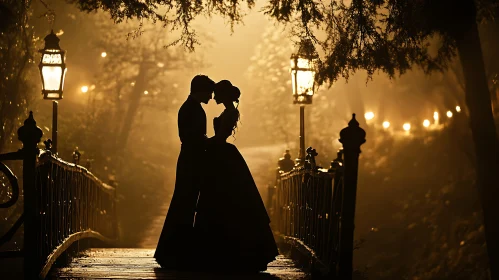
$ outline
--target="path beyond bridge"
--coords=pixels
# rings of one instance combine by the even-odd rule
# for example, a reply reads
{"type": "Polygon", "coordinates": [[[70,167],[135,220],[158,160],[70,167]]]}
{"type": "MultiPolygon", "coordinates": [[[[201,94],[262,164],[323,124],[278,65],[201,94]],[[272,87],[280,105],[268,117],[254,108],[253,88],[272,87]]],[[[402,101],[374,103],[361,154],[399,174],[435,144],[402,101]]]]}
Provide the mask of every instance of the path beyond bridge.
{"type": "Polygon", "coordinates": [[[246,275],[223,273],[223,260],[221,264],[219,273],[215,274],[196,272],[180,272],[161,269],[153,257],[154,253],[154,249],[131,248],[94,248],[81,252],[79,257],[75,258],[68,267],[54,269],[49,278],[50,279],[134,279],[203,280],[227,280],[231,279],[238,280],[252,279],[259,280],[276,280],[280,279],[295,280],[305,280],[311,279],[303,272],[295,267],[293,261],[283,256],[278,256],[276,260],[268,265],[267,271],[256,274],[246,275]]]}

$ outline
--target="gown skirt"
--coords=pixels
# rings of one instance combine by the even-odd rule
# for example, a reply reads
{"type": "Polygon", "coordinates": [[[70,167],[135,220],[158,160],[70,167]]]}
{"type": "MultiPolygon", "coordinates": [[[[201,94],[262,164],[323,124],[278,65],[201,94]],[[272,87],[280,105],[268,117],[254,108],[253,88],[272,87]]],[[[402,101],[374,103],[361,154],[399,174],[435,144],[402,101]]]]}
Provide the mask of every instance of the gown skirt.
{"type": "Polygon", "coordinates": [[[270,220],[259,192],[249,169],[243,157],[235,146],[229,143],[214,144],[207,152],[207,156],[209,163],[205,165],[206,177],[201,186],[195,221],[195,238],[197,251],[196,255],[201,266],[217,269],[221,267],[228,268],[238,271],[249,271],[254,272],[266,270],[268,262],[274,261],[278,251],[272,231],[269,224],[270,220]]]}

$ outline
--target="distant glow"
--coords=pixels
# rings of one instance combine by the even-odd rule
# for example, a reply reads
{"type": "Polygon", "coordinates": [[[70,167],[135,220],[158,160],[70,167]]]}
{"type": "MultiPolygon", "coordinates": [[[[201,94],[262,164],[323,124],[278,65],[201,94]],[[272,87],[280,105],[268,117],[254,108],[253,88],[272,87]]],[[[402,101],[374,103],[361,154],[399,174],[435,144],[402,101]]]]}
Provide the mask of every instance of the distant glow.
{"type": "Polygon", "coordinates": [[[456,106],[456,108],[455,108],[457,112],[461,112],[461,110],[460,106],[456,106]]]}
{"type": "Polygon", "coordinates": [[[61,28],[56,34],[56,36],[60,36],[64,34],[64,32],[61,28]]]}
{"type": "Polygon", "coordinates": [[[423,122],[423,126],[425,127],[429,127],[430,125],[430,121],[427,119],[426,118],[423,122]]]}
{"type": "Polygon", "coordinates": [[[144,94],[147,95],[150,93],[146,90],[145,92],[144,90],[144,94]]]}
{"type": "Polygon", "coordinates": [[[89,89],[92,90],[94,90],[96,86],[95,85],[91,85],[89,89]]]}
{"type": "Polygon", "coordinates": [[[374,117],[374,113],[372,112],[366,112],[365,115],[366,120],[372,120],[374,117]]]}
{"type": "Polygon", "coordinates": [[[389,128],[390,126],[390,122],[386,121],[384,121],[383,124],[382,124],[385,129],[389,128]]]}
{"type": "Polygon", "coordinates": [[[101,57],[105,58],[107,55],[107,53],[106,52],[102,52],[101,55],[101,57]]]}
{"type": "Polygon", "coordinates": [[[164,67],[164,63],[160,62],[158,62],[157,65],[159,68],[163,68],[164,67]]]}
{"type": "Polygon", "coordinates": [[[434,112],[433,117],[434,121],[437,122],[438,122],[439,118],[439,113],[438,112],[434,112]]]}
{"type": "Polygon", "coordinates": [[[81,92],[84,93],[88,92],[89,88],[89,87],[85,85],[86,86],[82,86],[81,88],[81,92]]]}
{"type": "Polygon", "coordinates": [[[135,85],[135,82],[131,82],[130,85],[133,86],[135,85]]]}
{"type": "Polygon", "coordinates": [[[409,131],[411,128],[411,124],[409,123],[404,123],[403,126],[403,128],[405,131],[409,131]]]}
{"type": "Polygon", "coordinates": [[[454,114],[450,111],[446,111],[448,112],[446,114],[448,118],[451,118],[453,115],[454,114]]]}

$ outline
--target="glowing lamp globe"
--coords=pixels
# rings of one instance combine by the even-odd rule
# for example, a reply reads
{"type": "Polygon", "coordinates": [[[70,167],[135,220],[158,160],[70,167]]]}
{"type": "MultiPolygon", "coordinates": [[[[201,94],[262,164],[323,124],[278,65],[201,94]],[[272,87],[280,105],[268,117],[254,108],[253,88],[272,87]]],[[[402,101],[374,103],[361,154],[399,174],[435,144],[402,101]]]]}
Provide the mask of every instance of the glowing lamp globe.
{"type": "Polygon", "coordinates": [[[311,104],[315,89],[315,85],[316,63],[318,56],[311,40],[308,39],[301,42],[298,52],[292,55],[290,59],[291,65],[290,71],[291,73],[294,104],[311,104]]]}
{"type": "Polygon", "coordinates": [[[65,63],[65,51],[60,48],[59,43],[59,38],[52,32],[44,38],[45,42],[45,48],[38,51],[42,54],[39,66],[42,82],[42,92],[44,99],[55,100],[62,99],[64,82],[67,69],[65,63]]]}

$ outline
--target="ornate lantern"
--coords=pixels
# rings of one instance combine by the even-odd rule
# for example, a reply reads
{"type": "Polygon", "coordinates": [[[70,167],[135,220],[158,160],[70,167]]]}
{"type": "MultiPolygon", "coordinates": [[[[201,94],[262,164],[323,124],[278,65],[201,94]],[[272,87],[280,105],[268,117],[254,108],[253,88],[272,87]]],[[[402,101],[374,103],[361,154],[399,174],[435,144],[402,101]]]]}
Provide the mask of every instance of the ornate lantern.
{"type": "Polygon", "coordinates": [[[315,78],[316,70],[315,68],[318,57],[311,39],[306,39],[301,41],[298,52],[291,55],[291,68],[290,70],[292,78],[292,86],[293,90],[294,104],[311,104],[315,89],[315,78]]]}
{"type": "Polygon", "coordinates": [[[45,48],[39,51],[42,55],[39,66],[42,82],[42,92],[44,99],[55,100],[62,99],[63,92],[64,80],[67,69],[65,63],[65,51],[60,48],[59,43],[60,40],[52,30],[51,33],[44,38],[45,42],[45,48]]]}

